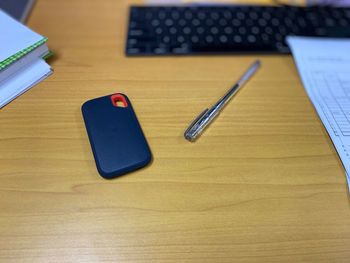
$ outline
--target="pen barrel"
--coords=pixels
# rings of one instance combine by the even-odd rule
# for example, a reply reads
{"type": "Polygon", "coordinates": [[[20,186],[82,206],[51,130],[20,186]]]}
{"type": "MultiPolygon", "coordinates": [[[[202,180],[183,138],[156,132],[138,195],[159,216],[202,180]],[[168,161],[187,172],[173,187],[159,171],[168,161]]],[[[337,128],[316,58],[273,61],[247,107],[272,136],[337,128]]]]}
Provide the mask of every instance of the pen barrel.
{"type": "Polygon", "coordinates": [[[207,108],[193,123],[193,127],[191,124],[192,127],[186,131],[184,135],[186,139],[190,141],[194,141],[209,125],[219,114],[224,107],[232,98],[244,84],[244,82],[242,83],[236,83],[218,102],[208,110],[207,108]]]}
{"type": "Polygon", "coordinates": [[[224,107],[231,99],[237,92],[249,79],[256,71],[260,66],[260,61],[258,60],[253,63],[238,81],[231,89],[227,91],[225,95],[213,106],[209,109],[204,110],[191,124],[184,134],[185,138],[190,141],[194,141],[204,130],[219,114],[224,107]]]}
{"type": "Polygon", "coordinates": [[[185,132],[185,138],[190,141],[194,141],[205,129],[207,127],[208,127],[211,122],[217,117],[220,112],[219,110],[215,110],[215,107],[213,107],[209,110],[207,109],[201,114],[203,114],[195,123],[192,127],[185,132]]]}
{"type": "Polygon", "coordinates": [[[220,111],[220,110],[224,108],[224,107],[232,98],[238,91],[240,87],[240,85],[239,84],[235,84],[218,102],[212,107],[212,109],[220,111]]]}

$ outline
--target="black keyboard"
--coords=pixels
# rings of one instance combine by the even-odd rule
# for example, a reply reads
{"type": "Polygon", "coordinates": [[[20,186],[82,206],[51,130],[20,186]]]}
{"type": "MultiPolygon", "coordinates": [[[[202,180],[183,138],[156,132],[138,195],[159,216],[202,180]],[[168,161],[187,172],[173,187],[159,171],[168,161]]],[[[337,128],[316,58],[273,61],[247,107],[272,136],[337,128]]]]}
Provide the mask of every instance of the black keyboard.
{"type": "Polygon", "coordinates": [[[222,5],[218,6],[134,6],[130,7],[129,23],[126,47],[126,54],[130,56],[149,55],[180,55],[234,53],[289,53],[290,51],[285,41],[285,36],[290,35],[328,37],[350,37],[350,8],[314,7],[299,7],[281,6],[277,7],[267,6],[249,6],[222,5]]]}

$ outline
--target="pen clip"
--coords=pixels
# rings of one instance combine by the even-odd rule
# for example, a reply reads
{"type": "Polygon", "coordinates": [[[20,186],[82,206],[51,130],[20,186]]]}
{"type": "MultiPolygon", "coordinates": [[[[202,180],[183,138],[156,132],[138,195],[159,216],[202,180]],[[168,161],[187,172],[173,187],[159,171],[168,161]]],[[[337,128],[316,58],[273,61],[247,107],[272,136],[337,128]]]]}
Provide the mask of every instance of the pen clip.
{"type": "Polygon", "coordinates": [[[208,111],[210,109],[206,108],[204,111],[195,118],[186,130],[184,134],[184,136],[187,140],[192,141],[196,138],[195,137],[193,133],[193,128],[200,122],[203,117],[208,111]]]}

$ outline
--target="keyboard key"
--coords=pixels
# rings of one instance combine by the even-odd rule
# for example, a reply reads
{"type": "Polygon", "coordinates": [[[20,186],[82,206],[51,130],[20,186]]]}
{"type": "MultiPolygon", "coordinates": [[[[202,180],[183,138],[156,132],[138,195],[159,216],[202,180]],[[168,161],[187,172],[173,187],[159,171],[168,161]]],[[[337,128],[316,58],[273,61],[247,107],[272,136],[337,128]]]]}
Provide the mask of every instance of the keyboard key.
{"type": "Polygon", "coordinates": [[[228,41],[228,37],[224,35],[221,35],[219,39],[221,43],[226,43],[228,41]]]}
{"type": "Polygon", "coordinates": [[[190,27],[184,27],[183,32],[185,34],[190,34],[192,31],[190,27]]]}
{"type": "Polygon", "coordinates": [[[225,34],[229,35],[233,33],[233,29],[230,27],[225,27],[224,30],[225,34]]]}
{"type": "Polygon", "coordinates": [[[256,41],[256,37],[253,35],[248,35],[247,40],[248,38],[248,42],[253,43],[257,42],[256,41]]]}
{"type": "Polygon", "coordinates": [[[207,43],[212,43],[214,40],[213,36],[209,35],[208,36],[207,35],[205,39],[207,43]]]}
{"type": "Polygon", "coordinates": [[[199,41],[199,37],[195,35],[194,34],[191,38],[192,43],[198,43],[199,41]]]}
{"type": "Polygon", "coordinates": [[[215,35],[219,33],[219,29],[216,27],[212,27],[210,30],[211,34],[214,34],[215,35]]]}
{"type": "Polygon", "coordinates": [[[233,41],[236,43],[241,43],[242,41],[242,37],[239,35],[237,35],[233,37],[233,41]]]}
{"type": "Polygon", "coordinates": [[[241,21],[237,19],[233,19],[232,21],[232,25],[236,27],[240,26],[242,23],[241,21]]]}
{"type": "Polygon", "coordinates": [[[198,35],[199,34],[203,34],[205,31],[206,30],[202,27],[198,27],[197,30],[198,35]]]}
{"type": "Polygon", "coordinates": [[[165,21],[165,25],[170,27],[171,26],[175,25],[174,24],[173,20],[171,19],[166,19],[165,21]]]}

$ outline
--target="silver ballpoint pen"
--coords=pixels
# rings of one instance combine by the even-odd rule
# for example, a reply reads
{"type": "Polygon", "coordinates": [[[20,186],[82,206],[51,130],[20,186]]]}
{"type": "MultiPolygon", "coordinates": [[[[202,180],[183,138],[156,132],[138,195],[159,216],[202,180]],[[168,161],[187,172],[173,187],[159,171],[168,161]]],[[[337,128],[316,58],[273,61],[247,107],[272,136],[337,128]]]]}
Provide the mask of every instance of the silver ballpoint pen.
{"type": "Polygon", "coordinates": [[[250,78],[257,70],[260,66],[260,61],[256,60],[248,69],[232,88],[228,90],[226,94],[210,108],[205,109],[190,125],[185,132],[184,135],[185,138],[190,141],[195,141],[198,137],[203,131],[218,115],[224,107],[230,100],[238,91],[250,78]]]}

